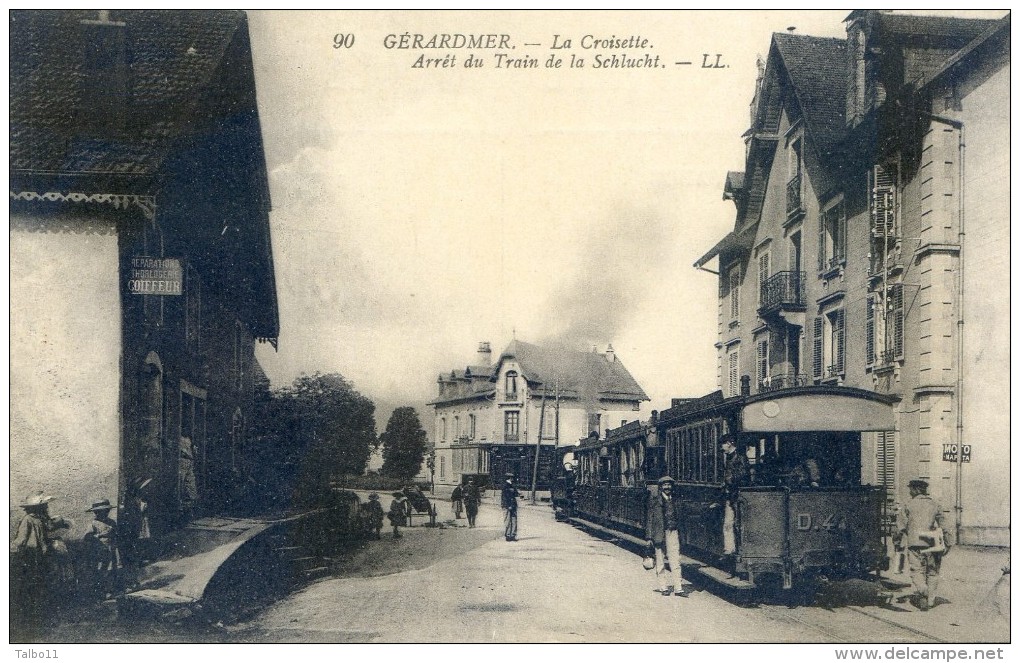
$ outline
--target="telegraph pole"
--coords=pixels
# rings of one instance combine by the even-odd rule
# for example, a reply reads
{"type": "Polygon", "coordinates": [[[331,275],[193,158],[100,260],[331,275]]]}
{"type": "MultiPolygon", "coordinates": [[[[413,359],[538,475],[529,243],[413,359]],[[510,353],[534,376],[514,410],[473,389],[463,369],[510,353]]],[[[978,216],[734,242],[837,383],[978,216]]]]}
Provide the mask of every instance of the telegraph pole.
{"type": "Polygon", "coordinates": [[[535,459],[533,467],[533,473],[531,485],[531,502],[533,505],[537,503],[536,496],[537,478],[541,448],[542,437],[544,430],[545,406],[546,404],[547,390],[543,384],[543,394],[540,412],[540,419],[537,436],[535,454],[535,459]]]}

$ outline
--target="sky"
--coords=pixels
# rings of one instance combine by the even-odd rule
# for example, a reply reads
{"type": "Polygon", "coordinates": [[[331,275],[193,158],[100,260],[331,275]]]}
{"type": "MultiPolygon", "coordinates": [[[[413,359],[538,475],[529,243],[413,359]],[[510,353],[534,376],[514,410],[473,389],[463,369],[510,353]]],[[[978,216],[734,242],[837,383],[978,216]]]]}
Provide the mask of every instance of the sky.
{"type": "Polygon", "coordinates": [[[735,209],[721,194],[727,170],[743,170],[744,142],[759,57],[767,57],[772,31],[844,37],[844,11],[631,12],[545,11],[457,12],[362,11],[248,12],[273,209],[271,219],[281,321],[278,352],[264,344],[257,355],[275,387],[288,383],[301,373],[339,372],[378,404],[380,431],[391,408],[406,404],[422,407],[435,395],[438,374],[473,363],[479,341],[490,341],[496,355],[514,339],[604,351],[609,344],[650,397],[641,414],[668,407],[671,397],[702,395],[716,389],[717,277],[691,266],[733,227],[735,209]],[[424,44],[435,34],[508,34],[509,49],[387,49],[386,37],[422,34],[424,44]],[[595,68],[595,57],[659,57],[662,68],[595,68]],[[499,51],[512,58],[536,58],[538,68],[497,68],[499,51]],[[592,39],[628,39],[639,36],[623,49],[583,48],[592,39]],[[452,68],[414,68],[418,57],[439,59],[456,55],[452,68]],[[481,68],[463,67],[469,52],[485,60],[481,68]],[[347,35],[348,48],[333,48],[337,35],[347,35]],[[544,67],[550,56],[563,58],[560,68],[544,67]],[[570,68],[570,56],[585,59],[585,68],[570,68]]]}

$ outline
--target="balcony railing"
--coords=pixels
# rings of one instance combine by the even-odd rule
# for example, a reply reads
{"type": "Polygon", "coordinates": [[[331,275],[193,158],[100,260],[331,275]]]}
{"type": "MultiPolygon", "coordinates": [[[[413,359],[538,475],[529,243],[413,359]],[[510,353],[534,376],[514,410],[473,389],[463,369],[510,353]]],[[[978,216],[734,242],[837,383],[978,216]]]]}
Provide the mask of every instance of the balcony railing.
{"type": "Polygon", "coordinates": [[[762,314],[780,309],[784,307],[805,307],[804,293],[806,278],[805,272],[791,271],[778,272],[767,279],[761,286],[759,312],[762,314]]]}
{"type": "Polygon", "coordinates": [[[792,218],[804,212],[801,196],[801,176],[797,175],[788,181],[786,189],[787,197],[787,214],[788,218],[792,218]]]}
{"type": "Polygon", "coordinates": [[[785,373],[787,374],[774,374],[764,379],[759,386],[759,392],[764,393],[797,387],[805,386],[809,384],[809,380],[808,376],[801,374],[785,373]]]}

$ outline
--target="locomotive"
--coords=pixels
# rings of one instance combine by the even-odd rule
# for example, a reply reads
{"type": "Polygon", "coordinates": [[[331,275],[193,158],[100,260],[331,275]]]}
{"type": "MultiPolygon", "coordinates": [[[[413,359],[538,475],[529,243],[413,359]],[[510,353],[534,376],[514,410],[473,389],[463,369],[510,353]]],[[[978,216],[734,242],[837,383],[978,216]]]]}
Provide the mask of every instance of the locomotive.
{"type": "Polygon", "coordinates": [[[831,578],[864,577],[887,568],[885,536],[887,521],[885,488],[861,483],[861,432],[891,427],[891,401],[873,392],[838,386],[813,386],[726,398],[718,391],[696,399],[677,399],[672,407],[644,423],[635,421],[608,431],[604,440],[593,435],[573,449],[562,451],[561,473],[554,482],[552,500],[558,517],[644,547],[647,503],[661,476],[672,476],[680,501],[680,533],[682,554],[708,574],[735,588],[748,589],[781,579],[784,590],[819,577],[831,578]],[[723,436],[733,440],[747,470],[735,490],[724,483],[725,460],[719,444],[723,436]],[[735,554],[725,554],[724,521],[728,496],[733,505],[735,554]]]}

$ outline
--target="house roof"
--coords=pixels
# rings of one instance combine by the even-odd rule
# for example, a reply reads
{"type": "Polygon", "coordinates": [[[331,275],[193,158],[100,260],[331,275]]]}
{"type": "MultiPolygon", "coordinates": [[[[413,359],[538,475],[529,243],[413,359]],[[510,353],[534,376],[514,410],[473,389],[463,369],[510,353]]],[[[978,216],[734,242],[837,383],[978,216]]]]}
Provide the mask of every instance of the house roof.
{"type": "Polygon", "coordinates": [[[497,375],[503,361],[513,358],[519,366],[521,374],[531,385],[540,386],[550,394],[557,390],[561,396],[582,398],[595,398],[629,400],[649,400],[647,395],[618,358],[610,359],[607,355],[595,352],[582,352],[556,347],[544,347],[514,340],[507,347],[500,356],[495,368],[497,375]]]}
{"type": "Polygon", "coordinates": [[[12,193],[16,188],[93,193],[157,195],[157,218],[166,235],[166,250],[198,266],[204,283],[217,285],[258,339],[277,343],[279,320],[269,221],[270,199],[246,17],[243,11],[171,10],[55,11],[21,10],[10,12],[9,159],[12,193]]]}
{"type": "Polygon", "coordinates": [[[97,19],[96,11],[10,11],[10,169],[48,172],[144,175],[156,173],[180,134],[188,131],[193,109],[204,93],[235,34],[246,19],[241,11],[113,11],[109,19],[123,23],[127,71],[127,94],[130,106],[130,129],[119,135],[83,136],[81,109],[89,73],[86,53],[90,46],[84,21],[97,19]]]}
{"type": "Polygon", "coordinates": [[[773,36],[773,44],[787,72],[807,129],[817,149],[824,154],[833,152],[845,135],[846,40],[776,32],[773,36]]]}

